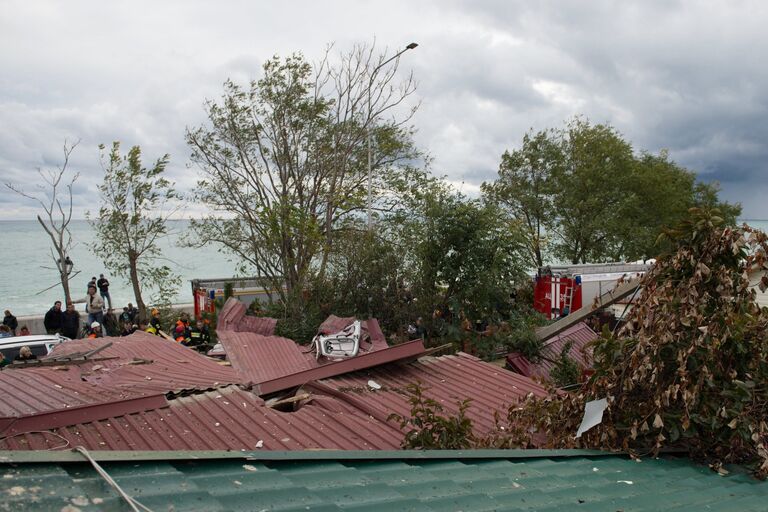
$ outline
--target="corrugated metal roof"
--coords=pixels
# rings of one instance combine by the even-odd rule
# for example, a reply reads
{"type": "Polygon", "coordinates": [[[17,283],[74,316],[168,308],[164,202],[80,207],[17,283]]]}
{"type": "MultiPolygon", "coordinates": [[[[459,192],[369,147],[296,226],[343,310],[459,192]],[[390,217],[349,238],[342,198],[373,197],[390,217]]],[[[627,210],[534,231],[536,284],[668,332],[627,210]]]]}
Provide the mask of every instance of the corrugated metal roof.
{"type": "Polygon", "coordinates": [[[228,359],[238,374],[241,382],[247,382],[258,383],[312,368],[318,365],[312,358],[303,353],[304,349],[290,339],[274,336],[264,336],[253,333],[217,330],[219,341],[225,349],[228,359]]]}
{"type": "Polygon", "coordinates": [[[254,390],[257,394],[264,395],[288,389],[313,381],[326,378],[409,358],[417,357],[425,353],[425,349],[421,340],[416,340],[383,349],[361,354],[345,359],[329,362],[322,360],[313,368],[289,374],[269,380],[257,383],[254,382],[254,390]]]}
{"type": "MultiPolygon", "coordinates": [[[[300,345],[289,339],[275,336],[265,336],[250,332],[237,332],[217,329],[218,338],[242,383],[263,385],[259,394],[263,394],[289,388],[313,380],[337,374],[420,354],[425,351],[421,341],[411,342],[402,346],[388,347],[386,341],[377,321],[372,319],[364,322],[364,328],[371,334],[370,340],[362,344],[359,355],[355,357],[339,361],[328,360],[324,358],[317,360],[311,352],[311,347],[300,345]]],[[[347,319],[338,319],[336,323],[344,327],[348,325],[347,319]]],[[[330,323],[334,329],[337,325],[330,323]]]]}
{"type": "Polygon", "coordinates": [[[246,316],[247,306],[234,297],[230,297],[225,303],[224,307],[220,310],[217,319],[217,329],[240,332],[251,332],[268,336],[273,335],[277,322],[275,318],[246,316]]]}
{"type": "Polygon", "coordinates": [[[232,386],[218,390],[169,400],[168,406],[154,410],[55,429],[51,434],[34,432],[5,439],[0,445],[12,450],[49,449],[59,447],[64,443],[70,446],[82,445],[91,450],[254,450],[261,440],[263,450],[340,449],[346,450],[397,449],[403,436],[397,428],[389,424],[383,424],[357,411],[329,404],[334,399],[318,396],[324,407],[315,406],[310,402],[294,412],[282,412],[266,407],[259,397],[236,386],[232,386]]]}
{"type": "Polygon", "coordinates": [[[533,363],[519,353],[512,353],[507,356],[507,363],[516,371],[525,376],[535,378],[542,381],[551,381],[550,373],[553,368],[563,349],[568,342],[573,342],[568,354],[583,370],[592,367],[591,352],[585,349],[586,345],[599,337],[586,323],[580,322],[548,340],[543,347],[541,352],[546,358],[537,363],[533,363]]]}
{"type": "Polygon", "coordinates": [[[83,381],[79,367],[55,367],[8,369],[0,372],[0,387],[2,394],[0,401],[0,434],[7,435],[22,431],[47,429],[79,422],[104,418],[114,414],[121,414],[145,410],[162,406],[167,402],[162,394],[141,392],[137,390],[122,390],[106,387],[83,381]]]}
{"type": "MultiPolygon", "coordinates": [[[[303,453],[290,453],[296,460],[251,460],[244,457],[199,460],[191,453],[188,460],[162,460],[114,462],[99,462],[106,472],[134,498],[153,510],[198,511],[266,510],[305,511],[473,511],[508,510],[630,512],[687,511],[765,511],[768,498],[768,485],[741,474],[720,475],[682,459],[645,459],[640,463],[621,456],[578,456],[558,458],[522,457],[474,459],[463,458],[467,452],[456,452],[432,459],[379,458],[377,452],[369,452],[369,459],[345,460],[345,453],[328,452],[322,460],[306,460],[303,453]]],[[[125,504],[87,462],[4,463],[0,485],[4,504],[14,511],[39,510],[75,510],[104,510],[127,509],[125,504]]]]}
{"type": "Polygon", "coordinates": [[[539,396],[546,396],[546,389],[528,378],[487,363],[467,354],[460,353],[454,356],[424,357],[413,363],[387,365],[325,379],[321,383],[364,404],[385,417],[392,413],[409,416],[410,410],[405,389],[409,383],[421,382],[426,390],[425,395],[436,400],[448,411],[457,413],[457,402],[468,398],[472,400],[468,415],[473,421],[478,432],[487,433],[494,428],[494,412],[498,411],[504,419],[508,407],[530,393],[539,396]],[[369,379],[381,386],[380,390],[371,389],[368,384],[369,379]]]}
{"type": "Polygon", "coordinates": [[[208,389],[239,382],[239,378],[234,370],[200,354],[194,350],[184,346],[144,332],[137,332],[127,337],[107,337],[94,340],[74,340],[56,346],[48,358],[53,358],[92,349],[110,342],[112,345],[98,353],[99,361],[86,362],[79,365],[83,372],[84,378],[91,382],[104,386],[152,392],[178,392],[194,389],[208,389]]]}

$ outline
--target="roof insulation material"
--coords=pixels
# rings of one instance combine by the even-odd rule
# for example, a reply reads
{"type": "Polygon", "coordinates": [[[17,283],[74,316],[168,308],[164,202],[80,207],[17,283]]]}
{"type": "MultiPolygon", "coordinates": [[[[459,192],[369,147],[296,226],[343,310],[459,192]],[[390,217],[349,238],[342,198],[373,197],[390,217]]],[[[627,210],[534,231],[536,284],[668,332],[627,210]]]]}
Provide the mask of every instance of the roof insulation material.
{"type": "Polygon", "coordinates": [[[180,344],[143,332],[138,332],[126,337],[107,337],[94,340],[75,340],[57,345],[47,359],[94,349],[111,341],[112,345],[97,353],[92,361],[80,363],[84,378],[90,382],[117,389],[127,389],[146,392],[178,393],[187,390],[205,390],[239,382],[239,378],[233,369],[180,344]]]}
{"type": "Polygon", "coordinates": [[[317,407],[310,402],[294,412],[280,412],[267,407],[259,397],[236,386],[231,386],[218,390],[170,400],[168,406],[154,410],[60,428],[48,433],[33,432],[0,440],[0,449],[21,450],[34,450],[81,445],[91,450],[300,450],[314,449],[377,450],[398,448],[402,435],[395,426],[381,423],[359,412],[333,406],[317,407]]]}
{"type": "Polygon", "coordinates": [[[572,343],[568,356],[572,359],[583,369],[591,368],[592,364],[591,352],[586,345],[599,337],[585,322],[579,322],[561,333],[546,341],[541,351],[546,358],[537,363],[533,363],[519,353],[512,353],[507,356],[507,362],[514,370],[522,375],[534,378],[540,381],[551,381],[550,373],[561,354],[567,343],[572,343]]]}
{"type": "Polygon", "coordinates": [[[167,403],[163,393],[149,393],[139,390],[120,390],[91,383],[82,380],[80,370],[74,366],[13,369],[6,369],[0,372],[0,387],[3,391],[3,397],[0,401],[0,435],[9,435],[20,431],[35,430],[42,430],[75,423],[105,418],[115,414],[123,414],[161,407],[167,403]]]}

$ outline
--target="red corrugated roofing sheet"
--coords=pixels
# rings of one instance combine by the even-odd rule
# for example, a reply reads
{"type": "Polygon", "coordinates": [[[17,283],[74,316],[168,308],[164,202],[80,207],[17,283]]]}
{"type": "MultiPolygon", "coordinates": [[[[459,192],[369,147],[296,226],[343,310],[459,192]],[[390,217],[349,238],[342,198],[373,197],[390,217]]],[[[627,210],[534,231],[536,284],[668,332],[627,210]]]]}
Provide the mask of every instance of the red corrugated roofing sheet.
{"type": "Polygon", "coordinates": [[[556,361],[567,343],[572,342],[571,348],[568,354],[583,370],[592,366],[591,353],[584,347],[590,342],[600,337],[585,323],[580,322],[547,341],[541,353],[550,360],[543,359],[538,363],[533,363],[519,353],[512,353],[507,356],[507,362],[514,370],[523,375],[543,381],[551,381],[550,373],[555,365],[552,361],[556,361]]]}
{"type": "Polygon", "coordinates": [[[268,336],[273,335],[277,323],[277,319],[266,317],[255,317],[246,315],[247,308],[244,304],[234,297],[230,297],[222,308],[217,317],[217,329],[240,332],[251,332],[268,336]]]}
{"type": "Polygon", "coordinates": [[[308,403],[295,412],[280,412],[266,407],[260,398],[235,386],[171,400],[169,406],[155,410],[57,429],[51,433],[30,433],[0,440],[0,448],[16,450],[41,449],[81,445],[91,450],[256,450],[261,440],[261,450],[340,449],[344,450],[397,449],[403,434],[389,424],[383,424],[357,411],[352,411],[340,405],[333,406],[331,398],[317,397],[324,407],[308,403]]]}
{"type": "MultiPolygon", "coordinates": [[[[310,375],[309,380],[325,377],[339,371],[350,371],[374,364],[382,364],[399,358],[412,356],[424,352],[422,344],[420,349],[413,348],[407,355],[396,355],[404,351],[402,347],[394,351],[388,346],[377,320],[371,319],[363,322],[363,331],[370,334],[361,345],[359,355],[351,359],[365,358],[358,363],[347,363],[320,358],[319,361],[311,351],[311,346],[302,346],[289,339],[275,336],[265,336],[249,332],[239,332],[217,329],[218,338],[232,366],[239,375],[241,383],[256,384],[271,382],[266,386],[272,391],[277,391],[306,382],[302,376],[294,384],[288,384],[284,387],[279,387],[291,376],[329,365],[335,365],[331,373],[324,371],[316,376],[310,375]],[[372,356],[379,351],[386,355],[372,356]]],[[[334,329],[340,325],[339,330],[349,325],[350,319],[342,319],[332,316],[336,323],[329,323],[334,329]]]]}
{"type": "Polygon", "coordinates": [[[74,366],[62,367],[7,369],[0,372],[0,387],[2,394],[0,401],[0,434],[5,435],[28,430],[42,430],[74,423],[104,418],[114,415],[140,411],[163,406],[166,402],[164,395],[143,393],[136,390],[119,390],[82,381],[80,369],[74,366]]]}
{"type": "Polygon", "coordinates": [[[219,340],[226,351],[228,359],[239,375],[241,382],[248,382],[257,383],[309,369],[317,365],[311,358],[302,353],[307,347],[303,348],[290,339],[274,336],[264,336],[252,333],[217,330],[219,340]]]}
{"type": "Polygon", "coordinates": [[[487,433],[494,428],[494,412],[498,412],[505,419],[508,407],[530,393],[543,398],[547,389],[528,378],[482,361],[468,354],[460,353],[454,356],[424,357],[417,362],[382,366],[323,380],[319,384],[327,386],[339,393],[352,399],[354,407],[361,408],[361,403],[367,413],[385,417],[394,412],[401,415],[409,415],[410,410],[405,389],[409,383],[421,382],[426,390],[425,395],[436,400],[448,411],[458,412],[457,402],[468,398],[472,400],[468,415],[473,421],[479,433],[487,433]],[[367,384],[370,379],[382,387],[378,391],[367,384]]]}
{"type": "Polygon", "coordinates": [[[178,392],[194,389],[203,390],[240,382],[239,378],[234,370],[200,354],[192,349],[144,332],[137,332],[128,337],[107,337],[94,340],[75,340],[57,345],[48,358],[76,353],[95,348],[111,342],[111,346],[94,356],[105,360],[89,362],[78,365],[82,368],[84,377],[90,382],[119,389],[126,388],[151,392],[178,392]]]}

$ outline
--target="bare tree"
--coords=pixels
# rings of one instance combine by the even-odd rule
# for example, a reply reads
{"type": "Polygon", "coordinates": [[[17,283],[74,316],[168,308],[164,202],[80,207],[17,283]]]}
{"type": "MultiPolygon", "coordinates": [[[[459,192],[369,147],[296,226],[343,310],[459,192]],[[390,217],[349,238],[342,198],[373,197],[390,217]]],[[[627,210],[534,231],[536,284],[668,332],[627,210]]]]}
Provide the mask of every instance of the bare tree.
{"type": "Polygon", "coordinates": [[[55,169],[44,170],[38,167],[37,172],[42,182],[36,185],[37,192],[26,192],[19,184],[5,183],[6,187],[24,197],[36,201],[43,209],[45,218],[38,213],[37,220],[48,235],[52,244],[51,255],[58,273],[67,303],[71,300],[69,284],[70,276],[74,277],[77,273],[72,274],[73,265],[68,253],[73,242],[69,228],[73,212],[73,197],[72,188],[80,173],[74,173],[70,179],[66,177],[71,154],[80,142],[69,144],[65,140],[63,148],[64,159],[63,164],[55,169]]]}

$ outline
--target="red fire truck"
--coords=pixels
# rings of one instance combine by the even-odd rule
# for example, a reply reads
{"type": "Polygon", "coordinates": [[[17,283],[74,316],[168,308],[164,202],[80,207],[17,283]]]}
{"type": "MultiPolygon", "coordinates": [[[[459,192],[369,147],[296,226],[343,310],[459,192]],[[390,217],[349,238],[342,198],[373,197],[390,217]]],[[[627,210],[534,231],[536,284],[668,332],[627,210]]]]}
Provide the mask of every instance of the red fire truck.
{"type": "Polygon", "coordinates": [[[592,302],[595,298],[613,289],[620,279],[635,278],[641,276],[651,267],[652,263],[630,263],[616,262],[614,263],[569,265],[541,267],[535,279],[534,292],[534,308],[543,314],[549,319],[555,319],[569,314],[592,302]]]}

